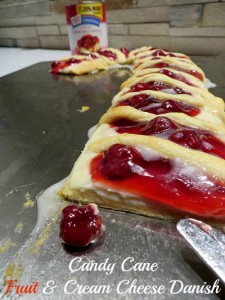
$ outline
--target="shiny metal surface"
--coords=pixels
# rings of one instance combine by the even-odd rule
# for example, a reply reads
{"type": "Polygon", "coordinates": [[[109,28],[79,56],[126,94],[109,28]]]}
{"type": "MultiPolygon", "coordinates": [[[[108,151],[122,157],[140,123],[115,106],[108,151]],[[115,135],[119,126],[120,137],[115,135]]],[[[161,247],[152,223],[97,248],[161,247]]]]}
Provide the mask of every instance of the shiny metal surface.
{"type": "MultiPolygon", "coordinates": [[[[79,252],[63,247],[58,237],[59,225],[59,220],[52,224],[39,251],[33,255],[29,250],[41,236],[29,236],[36,223],[37,215],[36,198],[39,193],[68,175],[76,158],[80,153],[87,139],[87,130],[96,123],[109,106],[113,95],[118,91],[119,84],[129,76],[129,71],[123,70],[113,70],[92,75],[72,78],[67,76],[53,76],[48,73],[49,63],[41,63],[7,76],[0,79],[0,193],[0,255],[1,285],[4,278],[7,264],[12,264],[14,271],[20,268],[19,282],[25,284],[39,281],[38,299],[191,299],[216,299],[224,297],[223,288],[219,294],[171,293],[172,280],[178,280],[184,285],[202,286],[206,282],[213,285],[216,279],[210,271],[187,245],[176,231],[175,225],[145,217],[102,209],[103,218],[106,229],[104,238],[96,245],[84,251],[79,252]],[[85,261],[93,260],[99,265],[106,262],[116,265],[111,274],[107,276],[105,271],[78,271],[71,274],[69,268],[70,261],[76,257],[80,257],[85,261]],[[87,294],[75,292],[67,296],[64,290],[66,282],[75,278],[80,285],[109,285],[111,289],[110,293],[94,294],[87,294]],[[135,262],[157,264],[157,271],[121,271],[121,265],[128,257],[133,257],[135,262]],[[124,291],[137,278],[137,285],[151,285],[164,286],[165,290],[162,294],[130,293],[124,291]],[[43,289],[49,280],[53,280],[56,287],[51,294],[45,295],[43,289]],[[123,280],[123,295],[117,292],[118,284],[123,280]],[[83,106],[89,106],[90,110],[84,113],[77,112],[83,106]],[[34,201],[34,206],[25,206],[26,199],[34,201]],[[10,245],[6,252],[1,245],[10,245]]],[[[215,58],[198,57],[194,59],[205,71],[208,77],[218,85],[212,92],[225,99],[225,64],[224,56],[215,58]]],[[[21,299],[37,299],[37,295],[30,295],[22,295],[21,299]]]]}
{"type": "Polygon", "coordinates": [[[204,261],[216,274],[225,285],[225,235],[217,230],[206,224],[200,221],[193,219],[184,219],[179,221],[177,225],[177,229],[196,252],[204,261]]]}

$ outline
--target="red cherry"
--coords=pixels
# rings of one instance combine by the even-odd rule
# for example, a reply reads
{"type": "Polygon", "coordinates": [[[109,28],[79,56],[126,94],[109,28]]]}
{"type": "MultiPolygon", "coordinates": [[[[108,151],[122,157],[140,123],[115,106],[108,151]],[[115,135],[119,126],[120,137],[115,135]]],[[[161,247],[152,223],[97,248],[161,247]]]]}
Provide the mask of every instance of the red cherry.
{"type": "Polygon", "coordinates": [[[82,61],[74,58],[70,58],[67,62],[69,63],[67,64],[76,64],[81,62],[82,61]]]}
{"type": "Polygon", "coordinates": [[[161,107],[162,108],[166,110],[168,112],[178,112],[182,111],[181,107],[180,107],[179,103],[173,100],[165,100],[167,101],[163,101],[161,107]]]}
{"type": "Polygon", "coordinates": [[[116,145],[112,145],[109,149],[104,152],[104,155],[101,162],[99,170],[106,178],[113,179],[118,179],[130,177],[134,172],[134,166],[138,164],[141,159],[139,152],[132,147],[118,144],[114,144],[116,145]]]}
{"type": "Polygon", "coordinates": [[[194,149],[202,149],[202,143],[200,135],[198,133],[191,129],[182,129],[184,130],[180,130],[172,134],[169,138],[169,140],[189,148],[194,149]]]}
{"type": "Polygon", "coordinates": [[[59,61],[54,61],[51,63],[51,67],[52,69],[57,67],[62,63],[59,61]]]}
{"type": "Polygon", "coordinates": [[[87,246],[91,243],[97,242],[102,236],[103,230],[102,220],[98,210],[97,205],[92,203],[85,206],[77,206],[73,205],[65,207],[62,211],[62,217],[60,225],[60,237],[64,243],[74,246],[79,247],[83,247],[87,246]]]}
{"type": "Polygon", "coordinates": [[[126,48],[122,47],[121,49],[120,47],[120,51],[127,57],[128,57],[130,51],[126,48]]]}
{"type": "Polygon", "coordinates": [[[152,120],[141,130],[142,134],[149,135],[163,133],[170,130],[178,128],[178,127],[175,122],[166,117],[157,117],[152,120]]]}
{"type": "Polygon", "coordinates": [[[151,97],[149,95],[145,94],[139,94],[132,96],[129,100],[129,105],[135,108],[139,108],[145,106],[149,104],[149,100],[151,97]]]}
{"type": "Polygon", "coordinates": [[[175,57],[175,55],[166,51],[161,50],[157,50],[155,51],[150,55],[155,56],[164,56],[175,57]]]}
{"type": "Polygon", "coordinates": [[[154,68],[165,68],[169,66],[169,64],[162,62],[156,64],[155,63],[154,68]]]}

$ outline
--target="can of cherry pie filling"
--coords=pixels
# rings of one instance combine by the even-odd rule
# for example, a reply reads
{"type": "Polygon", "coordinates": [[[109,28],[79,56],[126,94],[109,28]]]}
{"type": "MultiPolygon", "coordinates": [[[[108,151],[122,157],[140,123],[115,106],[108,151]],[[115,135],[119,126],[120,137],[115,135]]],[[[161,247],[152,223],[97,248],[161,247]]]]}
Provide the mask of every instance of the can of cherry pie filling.
{"type": "Polygon", "coordinates": [[[107,26],[106,17],[106,11],[105,0],[101,1],[79,1],[75,4],[65,6],[65,11],[68,29],[70,47],[72,54],[79,53],[83,51],[90,51],[95,52],[101,48],[104,48],[108,46],[107,26]]]}

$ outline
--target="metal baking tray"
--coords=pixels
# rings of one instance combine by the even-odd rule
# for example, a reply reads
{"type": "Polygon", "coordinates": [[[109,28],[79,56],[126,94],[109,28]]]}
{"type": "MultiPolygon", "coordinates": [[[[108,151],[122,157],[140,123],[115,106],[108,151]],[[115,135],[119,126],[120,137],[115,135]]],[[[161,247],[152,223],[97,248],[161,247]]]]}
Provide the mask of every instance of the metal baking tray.
{"type": "MultiPolygon", "coordinates": [[[[4,296],[3,284],[5,280],[16,279],[18,285],[31,285],[38,282],[37,293],[23,294],[18,299],[190,299],[225,299],[224,287],[220,285],[221,292],[210,294],[191,292],[191,287],[202,287],[207,284],[213,285],[217,279],[188,246],[176,230],[175,224],[141,216],[104,209],[100,209],[105,227],[104,237],[97,244],[82,251],[63,246],[58,236],[60,218],[48,222],[42,233],[31,235],[37,220],[37,209],[36,200],[39,194],[68,175],[75,160],[82,150],[87,139],[88,129],[97,123],[100,117],[110,105],[112,98],[118,91],[120,83],[130,76],[129,69],[114,69],[84,76],[53,76],[48,71],[50,63],[40,63],[1,78],[0,79],[0,201],[0,299],[17,299],[15,291],[4,296]],[[97,270],[79,270],[86,263],[95,264],[97,270]],[[83,106],[90,106],[89,110],[82,113],[78,111],[83,106]],[[45,289],[48,284],[56,287],[52,289],[45,289]],[[135,271],[135,264],[141,268],[135,271]]],[[[217,57],[194,57],[193,59],[218,86],[211,91],[225,100],[225,55],[217,57]]]]}

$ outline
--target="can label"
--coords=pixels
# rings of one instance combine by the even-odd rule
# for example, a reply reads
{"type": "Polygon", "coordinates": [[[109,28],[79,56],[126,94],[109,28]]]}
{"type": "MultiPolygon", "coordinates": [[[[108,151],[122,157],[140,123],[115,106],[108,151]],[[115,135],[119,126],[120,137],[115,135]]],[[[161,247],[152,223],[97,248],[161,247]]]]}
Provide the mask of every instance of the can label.
{"type": "Polygon", "coordinates": [[[94,52],[100,49],[108,46],[107,28],[106,17],[106,12],[105,3],[101,2],[96,2],[84,1],[76,4],[66,6],[65,9],[68,31],[70,47],[72,54],[75,54],[87,50],[94,52]]]}

